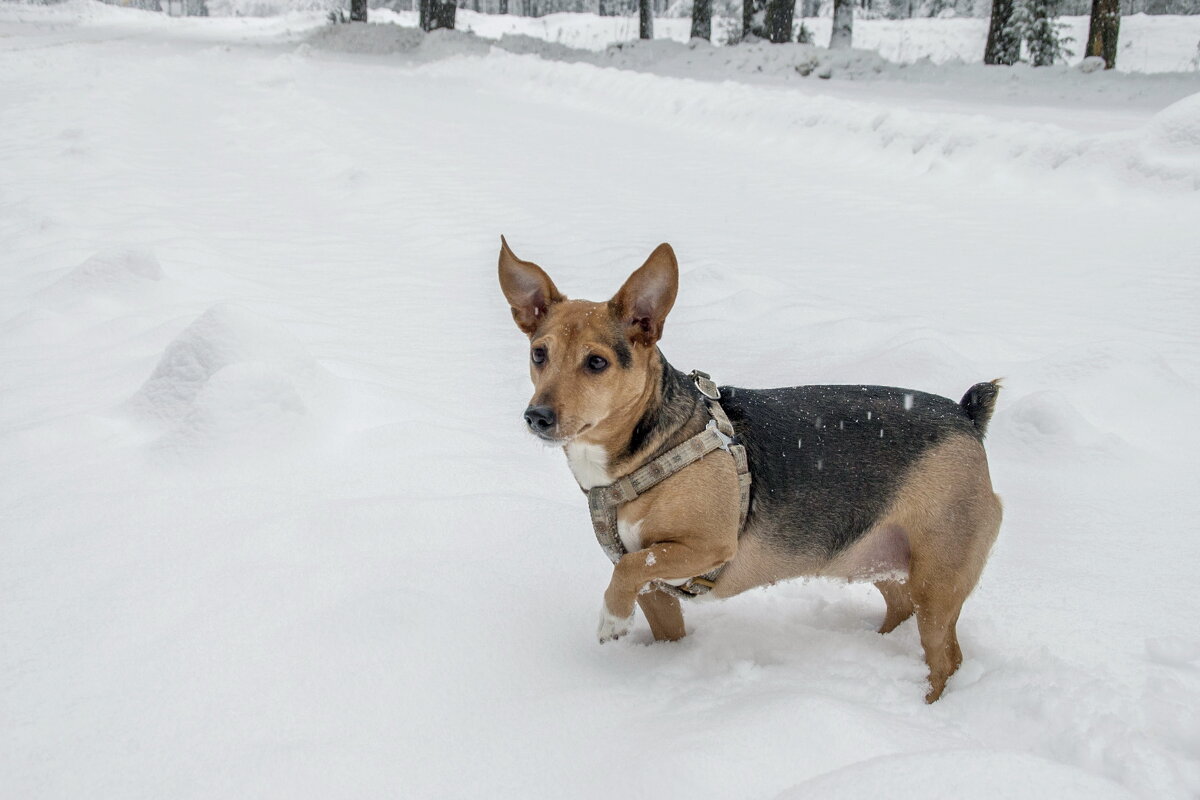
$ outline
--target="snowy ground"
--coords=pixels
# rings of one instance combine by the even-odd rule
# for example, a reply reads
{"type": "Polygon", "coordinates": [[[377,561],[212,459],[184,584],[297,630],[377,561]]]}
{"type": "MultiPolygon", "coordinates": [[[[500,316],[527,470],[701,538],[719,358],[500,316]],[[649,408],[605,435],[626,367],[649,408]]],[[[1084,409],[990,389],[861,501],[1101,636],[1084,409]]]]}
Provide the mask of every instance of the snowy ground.
{"type": "Polygon", "coordinates": [[[914,108],[896,83],[877,82],[868,97],[852,81],[706,82],[521,56],[444,37],[389,55],[354,55],[303,42],[295,20],[181,20],[78,3],[52,10],[0,5],[0,792],[7,797],[730,797],[1195,797],[1200,791],[1200,660],[1195,399],[1200,378],[1200,94],[1171,107],[1107,107],[1095,96],[1031,110],[1010,99],[914,108]],[[576,297],[606,297],[659,240],[675,244],[685,273],[663,349],[675,364],[747,386],[830,381],[895,383],[956,396],[977,379],[1007,377],[988,447],[1007,517],[995,553],[958,626],[967,660],[938,705],[922,704],[924,669],[913,623],[880,638],[882,601],[871,587],[798,582],[688,609],[689,638],[652,647],[643,622],[631,639],[599,647],[593,629],[608,570],[563,459],[522,432],[526,351],[494,280],[499,232],[576,297]]]}

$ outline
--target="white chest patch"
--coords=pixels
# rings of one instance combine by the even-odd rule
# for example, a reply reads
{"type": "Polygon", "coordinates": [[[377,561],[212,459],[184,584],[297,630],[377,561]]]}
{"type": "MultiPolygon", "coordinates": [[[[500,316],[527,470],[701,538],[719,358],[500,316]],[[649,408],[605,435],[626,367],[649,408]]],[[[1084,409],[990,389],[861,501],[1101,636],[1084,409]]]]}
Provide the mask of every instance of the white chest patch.
{"type": "MultiPolygon", "coordinates": [[[[638,520],[631,523],[618,519],[617,530],[621,541],[626,551],[631,553],[642,549],[640,533],[643,525],[643,520],[638,520]]],[[[651,565],[654,563],[648,560],[646,565],[651,565]]]]}
{"type": "Polygon", "coordinates": [[[601,445],[575,443],[569,443],[564,447],[570,468],[579,485],[585,490],[589,490],[594,487],[607,485],[612,482],[607,470],[607,453],[601,445]]]}

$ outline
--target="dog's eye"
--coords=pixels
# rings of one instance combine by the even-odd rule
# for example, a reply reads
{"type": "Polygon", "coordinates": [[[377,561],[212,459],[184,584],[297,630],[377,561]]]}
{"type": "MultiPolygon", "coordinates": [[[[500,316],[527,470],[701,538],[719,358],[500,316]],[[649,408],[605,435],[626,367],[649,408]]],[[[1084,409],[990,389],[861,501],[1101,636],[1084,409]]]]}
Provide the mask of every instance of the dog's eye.
{"type": "Polygon", "coordinates": [[[531,361],[535,364],[540,365],[545,363],[547,359],[546,349],[543,347],[536,347],[531,350],[531,361]]]}
{"type": "Polygon", "coordinates": [[[601,356],[597,355],[590,355],[586,361],[586,365],[589,370],[593,372],[600,372],[607,368],[609,362],[601,356]]]}

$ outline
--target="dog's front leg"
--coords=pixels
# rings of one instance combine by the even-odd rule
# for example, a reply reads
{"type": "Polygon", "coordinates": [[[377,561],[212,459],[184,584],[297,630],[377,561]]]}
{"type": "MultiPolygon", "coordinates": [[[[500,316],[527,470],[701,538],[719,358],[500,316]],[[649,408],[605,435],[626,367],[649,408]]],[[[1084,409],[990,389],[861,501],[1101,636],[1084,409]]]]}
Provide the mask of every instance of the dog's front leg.
{"type": "Polygon", "coordinates": [[[686,635],[683,615],[679,598],[656,589],[638,594],[637,601],[650,626],[655,641],[677,641],[686,635]]]}
{"type": "MultiPolygon", "coordinates": [[[[714,545],[702,548],[677,542],[664,542],[624,555],[615,566],[610,584],[605,593],[598,634],[601,643],[618,638],[627,633],[632,625],[635,601],[644,587],[655,579],[683,580],[703,574],[732,559],[737,545],[727,547],[714,545]]],[[[681,636],[683,631],[681,611],[678,620],[681,636]]]]}

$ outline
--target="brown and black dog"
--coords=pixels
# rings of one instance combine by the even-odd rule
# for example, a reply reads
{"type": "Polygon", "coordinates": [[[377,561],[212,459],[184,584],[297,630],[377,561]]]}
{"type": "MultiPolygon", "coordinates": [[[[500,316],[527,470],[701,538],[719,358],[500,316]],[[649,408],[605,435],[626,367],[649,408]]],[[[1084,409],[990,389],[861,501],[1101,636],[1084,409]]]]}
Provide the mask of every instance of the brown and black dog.
{"type": "MultiPolygon", "coordinates": [[[[807,386],[760,390],[720,386],[721,402],[748,457],[753,482],[748,517],[739,531],[739,492],[733,459],[716,450],[618,509],[618,533],[627,553],[616,562],[601,613],[600,642],[620,637],[632,626],[635,600],[641,607],[657,640],[675,640],[686,635],[679,599],[650,585],[657,580],[675,585],[723,566],[710,594],[719,599],[791,577],[818,576],[875,581],[888,607],[879,632],[888,633],[914,613],[929,670],[928,703],[937,700],[963,659],[955,631],[961,607],[977,582],[1001,523],[1001,504],[993,492],[982,440],[998,394],[998,381],[974,385],[960,403],[932,394],[881,386],[807,386]]],[[[661,244],[607,303],[567,299],[539,266],[516,257],[502,238],[499,262],[500,283],[517,325],[530,339],[530,372],[536,390],[524,415],[530,431],[563,450],[582,490],[610,484],[703,430],[711,418],[700,389],[667,362],[657,345],[678,290],[678,267],[672,248],[661,244]]]]}

